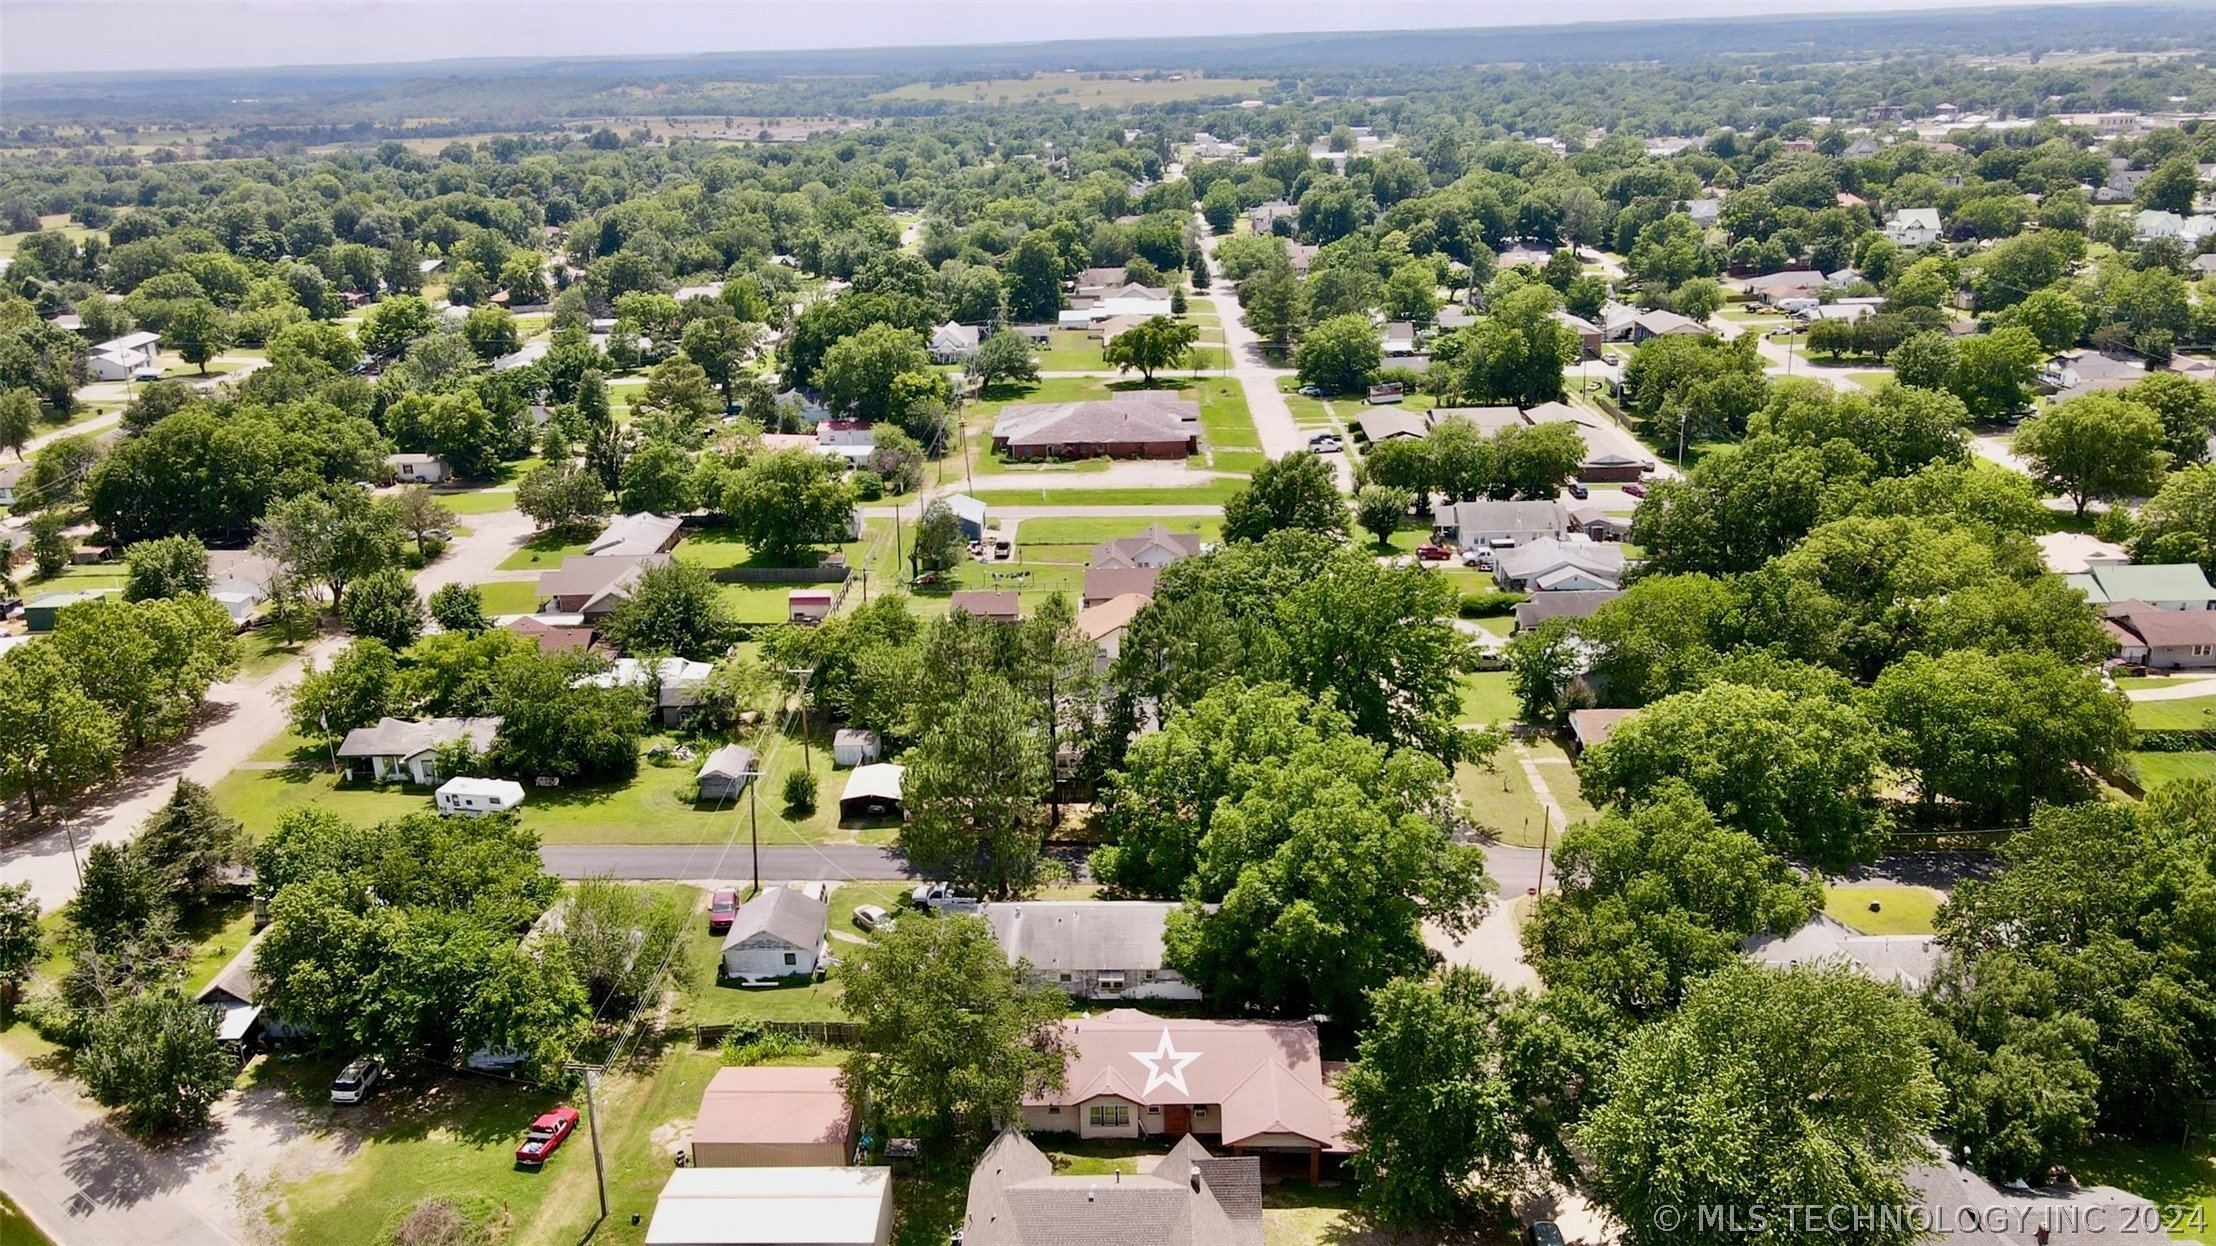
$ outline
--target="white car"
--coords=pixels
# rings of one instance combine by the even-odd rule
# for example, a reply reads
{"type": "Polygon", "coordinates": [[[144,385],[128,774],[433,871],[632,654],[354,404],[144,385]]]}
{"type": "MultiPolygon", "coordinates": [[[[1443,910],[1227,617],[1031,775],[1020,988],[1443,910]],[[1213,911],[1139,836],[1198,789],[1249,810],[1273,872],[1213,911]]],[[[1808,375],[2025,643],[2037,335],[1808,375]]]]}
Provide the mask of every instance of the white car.
{"type": "Polygon", "coordinates": [[[335,1104],[346,1105],[357,1104],[366,1099],[381,1077],[383,1069],[381,1061],[374,1057],[358,1057],[346,1065],[333,1081],[330,1092],[330,1101],[335,1104]]]}
{"type": "Polygon", "coordinates": [[[893,922],[884,908],[874,905],[864,904],[856,907],[853,914],[854,923],[865,931],[874,931],[892,928],[893,922]]]}

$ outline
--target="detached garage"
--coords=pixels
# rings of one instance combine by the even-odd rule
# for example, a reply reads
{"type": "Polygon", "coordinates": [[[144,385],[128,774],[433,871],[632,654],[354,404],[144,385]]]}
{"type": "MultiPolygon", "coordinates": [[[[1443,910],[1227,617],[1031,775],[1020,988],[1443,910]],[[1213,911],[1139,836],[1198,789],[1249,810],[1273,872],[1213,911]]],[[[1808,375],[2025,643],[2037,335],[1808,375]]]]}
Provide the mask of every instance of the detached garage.
{"type": "Polygon", "coordinates": [[[841,821],[871,818],[898,818],[904,815],[902,800],[904,767],[894,763],[877,763],[859,766],[851,771],[840,800],[841,821]]]}
{"type": "Polygon", "coordinates": [[[846,1163],[852,1154],[855,1131],[854,1113],[841,1088],[839,1069],[810,1067],[735,1067],[718,1070],[704,1093],[692,1138],[692,1164],[697,1167],[834,1167],[846,1163]]]}

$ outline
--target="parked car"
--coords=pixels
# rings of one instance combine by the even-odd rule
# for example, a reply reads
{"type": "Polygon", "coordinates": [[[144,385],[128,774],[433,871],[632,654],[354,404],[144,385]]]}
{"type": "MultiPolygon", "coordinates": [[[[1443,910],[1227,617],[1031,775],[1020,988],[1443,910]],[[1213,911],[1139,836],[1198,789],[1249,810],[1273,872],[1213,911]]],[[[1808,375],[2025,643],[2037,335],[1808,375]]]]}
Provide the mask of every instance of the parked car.
{"type": "Polygon", "coordinates": [[[1316,386],[1311,385],[1299,387],[1297,392],[1301,396],[1313,398],[1318,398],[1322,397],[1322,390],[1316,386]]]}
{"type": "Polygon", "coordinates": [[[1603,363],[1613,366],[1620,362],[1620,355],[1614,351],[1610,350],[1601,352],[1600,358],[1603,363]]]}
{"type": "Polygon", "coordinates": [[[962,894],[948,884],[940,883],[923,883],[912,889],[910,900],[915,906],[935,912],[942,911],[975,912],[979,906],[977,899],[962,894]]]}
{"type": "Polygon", "coordinates": [[[574,1130],[580,1118],[576,1109],[565,1106],[543,1114],[534,1121],[527,1131],[525,1140],[517,1149],[515,1155],[517,1163],[534,1166],[542,1165],[548,1157],[556,1151],[574,1130]]]}
{"type": "Polygon", "coordinates": [[[1497,650],[1481,650],[1475,657],[1475,666],[1478,671],[1500,671],[1508,668],[1508,661],[1504,652],[1497,650]]]}
{"type": "Polygon", "coordinates": [[[381,1077],[383,1070],[382,1062],[374,1057],[362,1056],[348,1063],[332,1082],[329,1100],[335,1104],[348,1105],[357,1104],[366,1099],[381,1077]]]}
{"type": "Polygon", "coordinates": [[[1309,444],[1312,451],[1317,454],[1339,453],[1343,451],[1343,441],[1336,435],[1324,434],[1311,439],[1309,444]]]}
{"type": "Polygon", "coordinates": [[[709,930],[711,934],[727,933],[733,923],[738,908],[737,891],[731,888],[723,888],[715,891],[712,896],[709,914],[709,930]]]}
{"type": "Polygon", "coordinates": [[[1637,498],[1645,498],[1648,494],[1647,486],[1641,482],[1634,481],[1624,485],[1622,490],[1625,494],[1637,498]]]}
{"type": "Polygon", "coordinates": [[[1567,490],[1572,497],[1581,500],[1589,498],[1590,494],[1589,488],[1581,482],[1576,480],[1570,480],[1566,486],[1567,490]]]}
{"type": "Polygon", "coordinates": [[[996,539],[993,544],[993,550],[994,558],[998,560],[1008,560],[1012,554],[1012,542],[1007,539],[996,539]]]}
{"type": "Polygon", "coordinates": [[[1445,561],[1451,559],[1453,555],[1452,551],[1445,547],[1434,544],[1424,544],[1416,548],[1416,555],[1419,560],[1428,561],[1445,561]]]}
{"type": "Polygon", "coordinates": [[[1481,570],[1491,570],[1493,564],[1490,551],[1482,548],[1465,551],[1461,557],[1461,562],[1466,567],[1481,570]]]}
{"type": "Polygon", "coordinates": [[[854,923],[863,930],[870,931],[891,929],[894,921],[883,907],[865,904],[856,907],[853,914],[854,923]]]}
{"type": "Polygon", "coordinates": [[[1565,1246],[1565,1239],[1557,1225],[1550,1221],[1540,1221],[1526,1227],[1521,1238],[1525,1246],[1565,1246]]]}

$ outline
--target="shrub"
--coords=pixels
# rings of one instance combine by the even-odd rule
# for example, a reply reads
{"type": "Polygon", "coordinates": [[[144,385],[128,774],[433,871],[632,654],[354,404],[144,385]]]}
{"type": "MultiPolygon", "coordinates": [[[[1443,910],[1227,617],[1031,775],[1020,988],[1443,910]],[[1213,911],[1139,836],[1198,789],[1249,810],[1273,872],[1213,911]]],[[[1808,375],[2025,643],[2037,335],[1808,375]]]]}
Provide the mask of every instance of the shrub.
{"type": "Polygon", "coordinates": [[[817,777],[809,771],[796,771],[786,777],[783,787],[783,797],[786,808],[791,811],[803,814],[812,813],[816,806],[819,785],[817,777]]]}
{"type": "Polygon", "coordinates": [[[1480,593],[1465,594],[1461,599],[1458,612],[1461,618],[1501,617],[1511,614],[1515,607],[1528,599],[1526,594],[1508,591],[1494,590],[1480,593]]]}
{"type": "Polygon", "coordinates": [[[815,1044],[802,1037],[783,1032],[769,1030],[761,1021],[748,1019],[735,1022],[725,1037],[721,1050],[721,1062],[727,1066],[745,1067],[765,1063],[771,1060],[814,1055],[818,1050],[815,1044]]]}
{"type": "Polygon", "coordinates": [[[512,1217],[505,1204],[485,1196],[468,1196],[457,1198],[434,1196],[423,1200],[397,1218],[387,1236],[391,1246],[482,1246],[503,1239],[512,1225],[512,1217]]]}

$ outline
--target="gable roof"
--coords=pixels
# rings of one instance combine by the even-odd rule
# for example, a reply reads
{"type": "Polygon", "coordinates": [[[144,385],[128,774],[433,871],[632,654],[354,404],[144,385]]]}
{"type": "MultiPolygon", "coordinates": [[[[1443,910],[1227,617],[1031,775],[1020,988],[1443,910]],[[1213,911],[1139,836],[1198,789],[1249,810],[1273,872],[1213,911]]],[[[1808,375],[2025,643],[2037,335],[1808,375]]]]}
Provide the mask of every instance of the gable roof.
{"type": "Polygon", "coordinates": [[[1623,595],[1621,590],[1573,590],[1538,594],[1514,607],[1515,627],[1519,630],[1527,630],[1550,618],[1582,619],[1592,617],[1600,607],[1623,595]]]}
{"type": "Polygon", "coordinates": [[[641,512],[618,517],[611,521],[585,549],[589,556],[640,556],[661,553],[681,527],[683,522],[677,518],[641,512]]]}
{"type": "Polygon", "coordinates": [[[1178,903],[1155,901],[1036,901],[987,904],[980,910],[1011,962],[1022,959],[1041,972],[1160,969],[1163,964],[1163,935],[1169,913],[1181,907],[1178,903]]]}
{"type": "Polygon", "coordinates": [[[755,767],[756,754],[753,750],[739,744],[727,744],[708,756],[698,773],[698,778],[735,778],[753,771],[755,767]]]}
{"type": "Polygon", "coordinates": [[[1125,596],[1141,596],[1152,599],[1160,572],[1157,568],[1130,567],[1096,568],[1087,569],[1084,580],[1083,595],[1085,600],[1104,601],[1125,596]]]}
{"type": "Polygon", "coordinates": [[[1051,1162],[1026,1137],[1011,1128],[994,1141],[973,1171],[961,1238],[966,1246],[1060,1246],[1073,1242],[1114,1243],[1118,1246],[1262,1246],[1263,1234],[1259,1156],[1214,1157],[1189,1133],[1147,1173],[1112,1176],[1056,1176],[1051,1162]]]}
{"type": "Polygon", "coordinates": [[[1183,441],[1197,437],[1200,428],[1198,403],[1177,398],[1173,391],[1136,391],[1109,399],[1066,403],[1016,404],[1004,408],[996,415],[992,439],[1014,446],[1183,441]]]}
{"type": "Polygon", "coordinates": [[[1074,625],[1081,634],[1096,642],[1128,627],[1138,612],[1152,600],[1151,594],[1129,593],[1118,595],[1096,605],[1081,609],[1074,618],[1074,625]]]}
{"type": "Polygon", "coordinates": [[[361,727],[350,730],[336,750],[339,757],[410,757],[465,738],[479,751],[490,749],[502,721],[499,717],[445,717],[418,721],[384,717],[372,726],[361,727]]]}
{"type": "Polygon", "coordinates": [[[2082,573],[2066,575],[2065,583],[2084,592],[2092,603],[2098,605],[2127,600],[2150,602],[2177,601],[2216,601],[2216,587],[2212,587],[2198,563],[2111,566],[2103,565],[2092,566],[2082,573]]]}
{"type": "Polygon", "coordinates": [[[1150,553],[1165,553],[1173,561],[1198,554],[1202,542],[1198,533],[1177,533],[1156,522],[1135,536],[1109,540],[1095,547],[1090,558],[1090,566],[1099,569],[1139,567],[1141,558],[1150,553]]]}
{"type": "Polygon", "coordinates": [[[1158,1017],[1131,1008],[1062,1022],[1062,1035],[1068,1055],[1063,1091],[1043,1091],[1026,1098],[1026,1104],[1078,1105],[1107,1094],[1140,1104],[1216,1104],[1222,1106],[1224,1143],[1235,1146],[1258,1134],[1295,1134],[1331,1151],[1347,1151],[1345,1115],[1335,1093],[1325,1083],[1316,1029],[1312,1022],[1216,1021],[1158,1017]],[[1156,1053],[1164,1041],[1177,1056],[1166,1059],[1156,1053]]]}
{"type": "Polygon", "coordinates": [[[1489,434],[1496,433],[1506,428],[1522,426],[1526,423],[1523,412],[1513,405],[1494,405],[1479,407],[1451,407],[1434,409],[1425,416],[1434,426],[1451,419],[1462,419],[1477,427],[1480,432],[1489,434]]]}
{"type": "Polygon", "coordinates": [[[1907,208],[1896,210],[1888,220],[1888,224],[1924,229],[1936,232],[1943,227],[1939,209],[1927,207],[1925,208],[1907,208]]]}
{"type": "Polygon", "coordinates": [[[1016,619],[1020,614],[1020,595],[1013,590],[959,590],[949,596],[950,610],[968,613],[981,618],[1004,620],[1016,619]]]}
{"type": "Polygon", "coordinates": [[[1789,936],[1759,935],[1747,940],[1745,952],[1765,964],[1783,969],[1798,964],[1846,964],[1878,981],[1898,984],[1913,992],[1920,991],[1929,980],[1941,956],[1936,937],[1927,935],[1866,936],[1825,914],[1819,913],[1789,936]]]}
{"type": "Polygon", "coordinates": [[[1479,500],[1456,503],[1446,509],[1454,525],[1466,540],[1472,532],[1530,532],[1559,534],[1567,527],[1561,504],[1551,500],[1527,501],[1497,501],[1479,500]]]}
{"type": "MultiPolygon", "coordinates": [[[[1576,709],[1570,713],[1570,725],[1573,735],[1582,748],[1591,748],[1607,740],[1622,723],[1638,712],[1636,709],[1576,709]]],[[[1542,596],[1567,596],[1572,594],[1543,594],[1542,596]]]]}
{"type": "Polygon", "coordinates": [[[1621,546],[1608,543],[1574,542],[1548,538],[1541,538],[1504,551],[1499,559],[1503,572],[1513,579],[1540,578],[1555,570],[1569,568],[1594,572],[1610,578],[1620,578],[1625,563],[1621,546]]]}
{"type": "Polygon", "coordinates": [[[842,1088],[840,1070],[828,1067],[756,1067],[728,1067],[717,1071],[703,1093],[691,1138],[693,1143],[807,1147],[826,1142],[845,1142],[853,1116],[842,1088]]]}
{"type": "Polygon", "coordinates": [[[1421,439],[1427,436],[1431,423],[1430,413],[1403,409],[1383,409],[1371,408],[1358,418],[1357,424],[1366,439],[1373,445],[1398,437],[1421,439]]]}
{"type": "Polygon", "coordinates": [[[805,950],[813,950],[823,941],[827,927],[828,905],[794,888],[773,886],[747,902],[738,912],[722,946],[728,949],[756,935],[766,934],[782,943],[805,950]]]}
{"type": "Polygon", "coordinates": [[[540,573],[536,594],[542,600],[560,597],[584,597],[589,603],[629,588],[644,568],[663,565],[670,561],[669,555],[658,553],[643,555],[566,556],[559,568],[540,573]]]}
{"type": "Polygon", "coordinates": [[[2109,620],[2122,626],[2150,648],[2167,648],[2216,645],[2216,610],[2161,610],[2141,601],[2122,601],[2110,603],[2105,614],[2109,620]]]}

